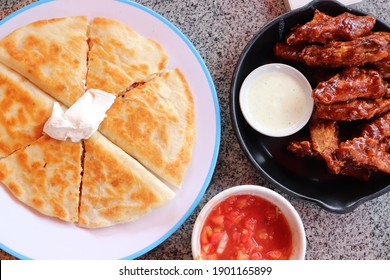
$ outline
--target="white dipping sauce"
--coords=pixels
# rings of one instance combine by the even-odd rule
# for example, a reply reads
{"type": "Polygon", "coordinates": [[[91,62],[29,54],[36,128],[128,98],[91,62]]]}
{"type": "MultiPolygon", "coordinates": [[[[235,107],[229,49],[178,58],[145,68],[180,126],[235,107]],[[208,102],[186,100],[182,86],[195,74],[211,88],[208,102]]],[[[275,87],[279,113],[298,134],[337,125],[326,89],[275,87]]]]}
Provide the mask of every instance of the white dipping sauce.
{"type": "Polygon", "coordinates": [[[276,130],[281,130],[291,126],[299,122],[305,112],[306,102],[305,91],[299,82],[287,73],[276,71],[272,71],[263,73],[254,80],[247,93],[247,101],[249,112],[253,118],[254,121],[269,129],[276,130]]]}

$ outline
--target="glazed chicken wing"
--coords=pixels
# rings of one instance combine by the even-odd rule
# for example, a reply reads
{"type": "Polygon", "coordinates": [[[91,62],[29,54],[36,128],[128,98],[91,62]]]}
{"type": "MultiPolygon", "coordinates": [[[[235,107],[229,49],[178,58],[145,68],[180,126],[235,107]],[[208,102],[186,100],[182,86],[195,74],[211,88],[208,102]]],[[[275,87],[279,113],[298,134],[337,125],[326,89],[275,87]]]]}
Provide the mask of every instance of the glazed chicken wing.
{"type": "Polygon", "coordinates": [[[305,141],[293,141],[288,144],[287,149],[299,157],[313,157],[325,161],[330,173],[354,177],[363,180],[368,180],[373,172],[379,171],[390,173],[390,88],[389,84],[390,74],[390,33],[382,31],[371,32],[376,20],[370,16],[358,16],[346,13],[334,17],[315,10],[313,19],[307,23],[293,28],[284,41],[278,42],[274,48],[274,53],[277,58],[297,62],[305,75],[309,77],[310,83],[317,85],[312,92],[315,105],[310,124],[310,136],[305,141]]]}
{"type": "Polygon", "coordinates": [[[305,140],[303,141],[291,141],[287,147],[288,150],[296,155],[296,156],[301,157],[316,157],[320,158],[321,157],[318,152],[314,150],[310,141],[305,140]]]}
{"type": "MultiPolygon", "coordinates": [[[[335,151],[337,156],[337,148],[333,153],[331,162],[334,163],[333,166],[337,166],[337,168],[332,170],[335,172],[338,172],[343,175],[357,178],[366,182],[370,177],[373,171],[364,167],[356,166],[350,162],[346,162],[340,161],[336,158],[334,158],[335,151]]],[[[294,153],[297,157],[314,157],[320,159],[324,159],[318,152],[314,150],[310,141],[305,140],[303,141],[294,141],[290,142],[287,148],[290,152],[294,153]]]]}
{"type": "Polygon", "coordinates": [[[380,98],[378,99],[355,99],[349,102],[344,102],[329,104],[330,105],[318,103],[316,105],[316,111],[315,113],[318,118],[339,121],[352,121],[364,119],[370,119],[375,116],[387,112],[390,108],[390,98],[380,98]]]}
{"type": "Polygon", "coordinates": [[[338,129],[337,122],[325,120],[321,120],[317,118],[313,118],[310,125],[310,136],[313,149],[318,152],[327,164],[329,171],[334,174],[338,174],[340,171],[340,163],[335,156],[335,152],[338,148],[339,144],[338,133],[338,129]]]}
{"type": "Polygon", "coordinates": [[[328,104],[339,102],[343,102],[361,97],[376,99],[382,97],[387,91],[387,82],[383,81],[379,72],[372,70],[368,70],[355,67],[347,68],[345,70],[326,81],[319,83],[312,93],[314,100],[321,103],[328,104]]]}
{"type": "Polygon", "coordinates": [[[303,49],[303,46],[291,46],[285,43],[279,42],[275,44],[274,50],[274,54],[278,57],[283,59],[301,62],[305,62],[304,61],[301,57],[301,53],[303,49]]]}
{"type": "Polygon", "coordinates": [[[374,17],[370,16],[357,16],[347,12],[335,17],[332,17],[316,10],[313,19],[309,22],[298,27],[289,34],[286,39],[287,44],[292,45],[310,43],[321,43],[325,44],[337,40],[351,40],[367,34],[374,26],[376,21],[374,17]]]}
{"type": "Polygon", "coordinates": [[[390,43],[390,33],[386,32],[373,32],[375,33],[349,41],[335,41],[325,45],[310,45],[305,47],[301,53],[301,57],[308,66],[323,67],[333,67],[356,66],[361,66],[367,63],[371,63],[379,61],[385,58],[389,55],[388,50],[388,46],[390,43]]]}
{"type": "Polygon", "coordinates": [[[361,131],[361,136],[365,138],[371,138],[376,140],[381,141],[390,137],[390,112],[388,112],[370,123],[366,124],[363,128],[362,133],[361,131]]]}
{"type": "Polygon", "coordinates": [[[387,152],[389,152],[390,146],[390,137],[388,137],[386,138],[381,141],[382,149],[387,152]]]}
{"type": "Polygon", "coordinates": [[[390,79],[390,47],[388,51],[389,55],[387,57],[379,61],[373,63],[372,66],[375,69],[380,73],[383,79],[390,79]]]}
{"type": "Polygon", "coordinates": [[[353,164],[360,167],[374,170],[378,170],[386,173],[390,173],[390,154],[385,150],[384,146],[378,141],[374,139],[368,138],[360,137],[341,143],[337,153],[337,157],[353,164]]]}

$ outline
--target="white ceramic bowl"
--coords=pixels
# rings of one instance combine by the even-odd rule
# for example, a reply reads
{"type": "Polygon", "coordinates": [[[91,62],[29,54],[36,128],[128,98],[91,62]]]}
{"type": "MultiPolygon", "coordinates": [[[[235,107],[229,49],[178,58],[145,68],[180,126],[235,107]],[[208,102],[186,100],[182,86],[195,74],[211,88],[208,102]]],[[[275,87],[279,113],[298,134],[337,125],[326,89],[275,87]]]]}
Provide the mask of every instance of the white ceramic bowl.
{"type": "Polygon", "coordinates": [[[205,221],[212,209],[228,197],[236,195],[252,195],[257,196],[266,200],[277,206],[284,215],[290,227],[292,235],[292,250],[290,259],[295,260],[302,260],[305,258],[306,246],[306,236],[302,221],[298,213],[288,200],[276,192],[264,187],[255,185],[242,185],[240,186],[232,187],[221,192],[208,201],[199,214],[194,225],[192,235],[192,250],[193,258],[197,260],[201,258],[201,252],[200,235],[205,221]]]}
{"type": "Polygon", "coordinates": [[[313,111],[314,103],[312,96],[312,89],[310,84],[304,75],[296,69],[286,64],[274,63],[270,63],[259,67],[252,71],[245,79],[240,89],[239,101],[241,110],[246,121],[257,131],[267,136],[282,137],[290,135],[295,133],[304,127],[309,120],[313,111]],[[275,85],[265,90],[259,90],[259,95],[250,94],[250,90],[259,77],[272,72],[283,75],[284,80],[280,80],[273,77],[268,84],[275,85]],[[304,102],[295,103],[297,99],[292,98],[291,85],[301,90],[304,96],[300,97],[304,102]],[[263,110],[258,110],[256,105],[256,110],[266,112],[261,122],[255,116],[252,104],[259,104],[259,107],[263,106],[263,110]],[[285,121],[283,123],[292,122],[284,126],[272,125],[278,118],[285,121]],[[263,92],[269,92],[268,99],[262,96],[263,92]],[[294,107],[298,108],[299,113],[295,113],[297,110],[293,110],[294,107]],[[269,105],[266,100],[273,100],[269,105]],[[256,96],[256,100],[253,100],[254,96],[256,96]]]}

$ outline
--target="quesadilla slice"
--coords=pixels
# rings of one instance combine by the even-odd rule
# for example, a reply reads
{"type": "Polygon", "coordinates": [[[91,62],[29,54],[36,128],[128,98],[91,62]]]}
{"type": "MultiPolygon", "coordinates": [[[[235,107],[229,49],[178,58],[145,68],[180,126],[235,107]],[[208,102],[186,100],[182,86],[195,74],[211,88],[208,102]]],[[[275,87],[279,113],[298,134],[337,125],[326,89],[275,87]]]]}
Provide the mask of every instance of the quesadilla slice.
{"type": "Polygon", "coordinates": [[[80,16],[68,17],[37,21],[19,28],[14,31],[0,41],[0,62],[1,62],[24,76],[53,97],[69,107],[85,92],[85,82],[87,71],[87,60],[88,46],[87,39],[88,21],[86,17],[80,16]]]}
{"type": "Polygon", "coordinates": [[[119,21],[112,19],[97,17],[91,21],[89,37],[89,43],[90,49],[88,66],[87,87],[99,89],[115,94],[125,91],[133,83],[142,81],[150,75],[159,72],[165,68],[168,56],[160,45],[152,39],[144,37],[137,33],[129,27],[119,21]]]}
{"type": "Polygon", "coordinates": [[[82,189],[79,218],[79,225],[83,227],[93,228],[110,226],[116,224],[134,221],[148,213],[154,209],[162,206],[169,202],[175,194],[170,188],[166,186],[135,160],[99,133],[97,131],[91,138],[85,141],[85,146],[84,169],[82,183],[82,189]]]}
{"type": "Polygon", "coordinates": [[[29,81],[0,63],[0,153],[0,158],[5,157],[17,150],[23,148],[36,140],[42,136],[42,130],[45,122],[50,117],[54,101],[51,97],[29,82],[29,81]]]}
{"type": "Polygon", "coordinates": [[[0,180],[17,199],[36,210],[46,215],[55,217],[68,222],[77,222],[78,218],[79,195],[79,191],[81,179],[81,159],[83,150],[81,143],[64,142],[55,140],[45,135],[24,149],[19,150],[7,157],[0,160],[0,180]]]}
{"type": "Polygon", "coordinates": [[[195,134],[195,123],[194,102],[189,86],[180,70],[177,68],[132,89],[116,99],[113,105],[107,112],[107,116],[100,126],[100,131],[109,139],[141,163],[158,177],[171,186],[178,188],[181,184],[186,170],[191,160],[195,134]]]}

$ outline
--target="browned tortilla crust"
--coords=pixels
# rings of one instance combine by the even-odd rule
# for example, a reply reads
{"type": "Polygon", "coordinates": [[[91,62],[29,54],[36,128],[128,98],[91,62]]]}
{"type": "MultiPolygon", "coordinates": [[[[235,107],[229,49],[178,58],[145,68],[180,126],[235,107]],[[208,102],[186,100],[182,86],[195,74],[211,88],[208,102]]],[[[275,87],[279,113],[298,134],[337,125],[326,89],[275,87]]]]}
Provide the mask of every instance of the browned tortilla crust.
{"type": "Polygon", "coordinates": [[[46,215],[56,217],[65,221],[72,222],[78,222],[79,191],[81,179],[81,165],[80,161],[82,153],[82,147],[81,143],[76,143],[57,141],[45,135],[24,149],[19,150],[8,157],[0,160],[0,180],[17,199],[38,211],[46,215]]]}

